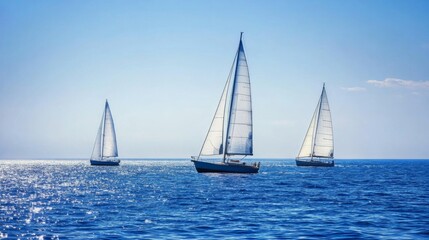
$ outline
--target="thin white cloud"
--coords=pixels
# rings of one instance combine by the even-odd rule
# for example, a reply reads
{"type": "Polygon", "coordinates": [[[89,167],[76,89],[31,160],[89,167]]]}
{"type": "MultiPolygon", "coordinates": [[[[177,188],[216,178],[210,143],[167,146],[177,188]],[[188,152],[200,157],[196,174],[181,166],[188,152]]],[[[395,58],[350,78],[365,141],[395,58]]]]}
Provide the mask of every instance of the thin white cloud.
{"type": "Polygon", "coordinates": [[[425,89],[429,89],[429,81],[421,81],[405,80],[393,78],[387,78],[383,80],[368,80],[367,83],[377,87],[384,88],[394,88],[392,87],[401,88],[416,89],[420,89],[424,88],[425,89]]]}
{"type": "Polygon", "coordinates": [[[366,91],[366,88],[362,87],[343,87],[342,89],[349,92],[361,92],[366,91]]]}

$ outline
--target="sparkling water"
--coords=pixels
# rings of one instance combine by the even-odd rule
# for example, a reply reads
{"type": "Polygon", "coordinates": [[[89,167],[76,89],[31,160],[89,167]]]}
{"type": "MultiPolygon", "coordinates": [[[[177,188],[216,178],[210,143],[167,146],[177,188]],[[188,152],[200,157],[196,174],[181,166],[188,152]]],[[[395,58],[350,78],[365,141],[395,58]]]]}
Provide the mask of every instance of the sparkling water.
{"type": "Polygon", "coordinates": [[[178,159],[147,160],[122,160],[120,167],[89,166],[89,160],[0,160],[0,238],[17,239],[112,239],[116,238],[151,239],[255,239],[270,238],[274,239],[291,238],[369,239],[392,238],[408,239],[429,238],[429,161],[421,160],[336,160],[336,167],[330,168],[296,167],[294,160],[261,160],[260,174],[198,174],[190,160],[178,159]]]}

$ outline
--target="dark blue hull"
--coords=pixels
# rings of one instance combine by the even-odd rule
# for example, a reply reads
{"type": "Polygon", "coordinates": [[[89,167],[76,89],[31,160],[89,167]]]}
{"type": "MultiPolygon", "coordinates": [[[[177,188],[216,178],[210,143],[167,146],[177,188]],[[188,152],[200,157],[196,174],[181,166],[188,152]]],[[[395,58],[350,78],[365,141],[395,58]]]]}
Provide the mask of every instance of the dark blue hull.
{"type": "Polygon", "coordinates": [[[217,173],[258,173],[259,169],[259,164],[249,165],[244,164],[246,163],[222,163],[224,162],[217,163],[213,163],[201,161],[191,160],[194,164],[197,171],[197,172],[202,173],[210,173],[208,172],[217,173]]]}
{"type": "Polygon", "coordinates": [[[332,160],[325,161],[313,160],[300,160],[296,159],[296,165],[299,166],[319,167],[334,167],[334,161],[332,160]]]}
{"type": "Polygon", "coordinates": [[[90,160],[91,165],[96,166],[119,166],[120,160],[118,159],[119,160],[111,161],[94,160],[90,160]]]}

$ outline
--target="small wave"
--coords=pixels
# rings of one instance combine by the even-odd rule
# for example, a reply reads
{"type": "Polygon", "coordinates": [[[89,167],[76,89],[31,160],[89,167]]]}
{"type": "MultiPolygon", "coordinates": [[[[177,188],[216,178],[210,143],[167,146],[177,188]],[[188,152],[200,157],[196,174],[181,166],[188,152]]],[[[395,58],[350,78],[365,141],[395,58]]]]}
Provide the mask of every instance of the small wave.
{"type": "Polygon", "coordinates": [[[4,233],[0,232],[0,239],[8,238],[8,234],[6,233],[4,233]]]}
{"type": "Polygon", "coordinates": [[[34,239],[39,236],[50,240],[52,233],[72,239],[110,239],[116,237],[144,238],[148,239],[165,238],[175,239],[192,238],[224,239],[239,238],[253,239],[298,238],[378,238],[427,238],[429,234],[425,227],[429,225],[429,212],[426,201],[429,197],[427,189],[427,175],[429,164],[423,165],[403,163],[405,167],[389,171],[389,162],[379,162],[373,166],[347,165],[330,169],[303,169],[282,164],[265,164],[262,173],[253,175],[198,174],[188,162],[175,161],[158,163],[154,162],[126,162],[119,168],[97,168],[76,164],[39,164],[17,163],[0,165],[0,186],[8,186],[0,191],[0,221],[2,225],[0,238],[34,239]]]}

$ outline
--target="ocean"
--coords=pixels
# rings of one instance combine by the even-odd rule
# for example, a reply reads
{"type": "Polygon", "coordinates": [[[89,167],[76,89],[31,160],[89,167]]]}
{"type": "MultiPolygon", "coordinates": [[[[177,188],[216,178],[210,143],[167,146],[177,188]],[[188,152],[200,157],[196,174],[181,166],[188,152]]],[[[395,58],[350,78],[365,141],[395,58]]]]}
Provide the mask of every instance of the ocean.
{"type": "Polygon", "coordinates": [[[0,238],[13,239],[216,239],[316,239],[320,238],[337,239],[429,239],[429,161],[421,160],[336,160],[336,166],[332,168],[295,167],[294,160],[262,159],[260,174],[198,174],[190,160],[178,159],[123,160],[120,167],[91,167],[88,160],[0,160],[0,238]]]}

